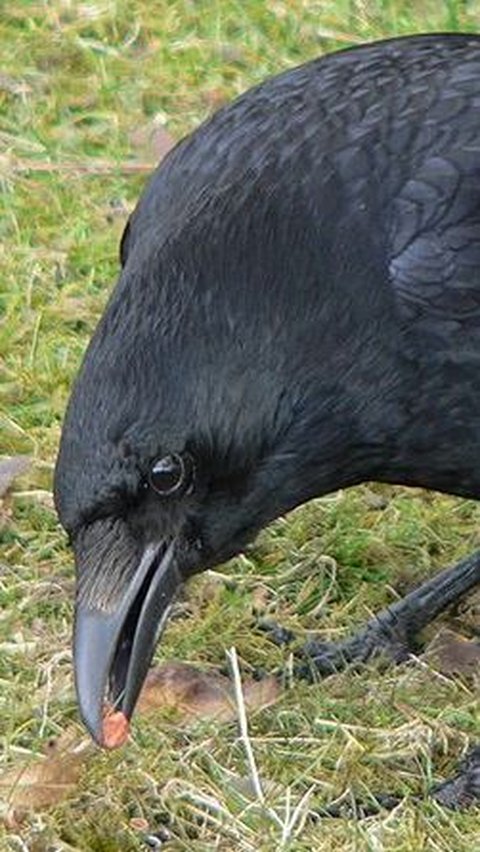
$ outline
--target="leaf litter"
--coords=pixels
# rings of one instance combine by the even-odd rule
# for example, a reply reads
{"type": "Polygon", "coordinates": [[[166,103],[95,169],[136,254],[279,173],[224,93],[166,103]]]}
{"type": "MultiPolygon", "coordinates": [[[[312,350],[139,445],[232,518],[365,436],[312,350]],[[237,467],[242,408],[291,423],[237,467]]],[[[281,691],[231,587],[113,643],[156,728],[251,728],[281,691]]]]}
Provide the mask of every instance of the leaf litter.
{"type": "MultiPolygon", "coordinates": [[[[97,750],[90,738],[79,737],[77,728],[67,728],[57,740],[50,741],[44,756],[7,770],[0,775],[0,816],[7,828],[13,829],[20,826],[30,811],[41,811],[58,804],[76,791],[85,763],[97,750]]],[[[234,686],[229,678],[216,671],[205,672],[182,662],[170,662],[152,669],[148,675],[138,702],[137,715],[150,714],[164,710],[175,711],[176,718],[186,725],[201,719],[213,719],[220,722],[233,721],[237,715],[234,686]]],[[[275,702],[281,689],[276,677],[268,676],[261,680],[246,680],[243,684],[245,706],[251,712],[255,712],[275,702]]],[[[116,742],[115,717],[124,714],[114,713],[110,716],[114,728],[109,746],[124,744],[123,736],[116,742]]]]}

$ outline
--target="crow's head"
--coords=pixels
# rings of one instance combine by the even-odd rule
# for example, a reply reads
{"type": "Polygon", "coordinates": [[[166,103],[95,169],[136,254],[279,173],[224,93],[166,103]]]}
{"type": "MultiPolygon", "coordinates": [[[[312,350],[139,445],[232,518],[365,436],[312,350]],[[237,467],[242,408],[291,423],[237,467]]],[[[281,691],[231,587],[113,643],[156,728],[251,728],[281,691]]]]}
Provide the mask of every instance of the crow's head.
{"type": "MultiPolygon", "coordinates": [[[[198,227],[183,227],[181,234],[163,240],[148,226],[130,250],[118,284],[86,354],[69,403],[56,470],[55,495],[59,516],[72,541],[76,564],[77,584],[74,650],[77,689],[82,716],[93,737],[102,743],[102,714],[105,699],[130,717],[146,674],[157,639],[179,585],[192,574],[237,554],[268,521],[318,492],[318,446],[304,439],[319,412],[311,403],[313,378],[308,363],[319,345],[302,306],[296,307],[287,290],[296,286],[298,259],[292,249],[282,257],[258,235],[259,239],[202,218],[198,227]],[[211,228],[223,229],[223,239],[212,239],[211,228]],[[283,282],[272,299],[274,281],[283,282]]],[[[330,459],[330,473],[335,469],[335,454],[343,428],[341,415],[320,455],[330,459]]],[[[324,397],[332,402],[331,386],[324,397]]]]}
{"type": "Polygon", "coordinates": [[[373,285],[380,264],[367,229],[362,239],[351,240],[352,213],[343,221],[339,198],[325,188],[322,212],[312,208],[312,172],[308,158],[287,165],[280,146],[272,147],[270,132],[258,117],[247,102],[233,149],[230,113],[225,112],[173,152],[159,170],[136,210],[124,236],[120,279],[88,349],[68,407],[56,470],[55,497],[60,520],[69,534],[76,558],[77,590],[74,650],[77,689],[83,719],[94,737],[102,742],[102,710],[105,698],[130,718],[160,633],[178,586],[191,575],[238,553],[267,522],[314,496],[370,476],[382,429],[397,427],[376,387],[383,381],[378,365],[389,365],[385,354],[380,359],[374,331],[381,324],[385,345],[390,346],[384,311],[377,307],[378,292],[373,285]],[[348,285],[362,276],[370,283],[367,289],[348,285]]]}

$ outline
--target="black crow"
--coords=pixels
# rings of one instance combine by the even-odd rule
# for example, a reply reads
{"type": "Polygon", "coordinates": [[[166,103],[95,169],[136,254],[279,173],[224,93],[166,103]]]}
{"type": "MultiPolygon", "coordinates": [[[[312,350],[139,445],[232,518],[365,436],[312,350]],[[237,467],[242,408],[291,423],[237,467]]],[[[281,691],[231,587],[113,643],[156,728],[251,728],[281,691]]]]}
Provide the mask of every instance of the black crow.
{"type": "MultiPolygon", "coordinates": [[[[121,275],[88,349],[68,406],[56,470],[56,506],[74,549],[77,577],[74,658],[80,712],[94,739],[105,743],[102,715],[105,697],[129,720],[177,588],[191,575],[237,554],[271,520],[318,495],[368,480],[421,486],[471,498],[480,498],[480,38],[473,35],[426,35],[371,44],[318,59],[265,82],[220,111],[175,147],[155,172],[121,238],[121,275]]],[[[340,646],[313,644],[308,651],[321,673],[346,661],[366,658],[382,646],[398,657],[421,626],[480,582],[479,553],[432,579],[340,646]]]]}

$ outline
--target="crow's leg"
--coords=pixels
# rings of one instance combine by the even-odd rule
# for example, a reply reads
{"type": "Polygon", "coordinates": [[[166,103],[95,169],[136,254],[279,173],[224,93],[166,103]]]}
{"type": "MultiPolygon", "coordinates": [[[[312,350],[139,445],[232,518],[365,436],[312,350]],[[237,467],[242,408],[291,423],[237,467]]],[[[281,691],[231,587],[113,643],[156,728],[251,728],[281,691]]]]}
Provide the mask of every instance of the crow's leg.
{"type": "MultiPolygon", "coordinates": [[[[305,644],[300,653],[308,662],[300,667],[298,673],[304,677],[325,676],[340,670],[349,664],[361,664],[378,655],[382,655],[394,662],[404,661],[415,647],[415,641],[419,632],[449,606],[453,604],[480,583],[480,550],[435,576],[397,602],[383,610],[368,621],[365,627],[339,643],[324,642],[314,639],[305,644]]],[[[273,637],[280,635],[273,630],[273,637]]]]}
{"type": "MultiPolygon", "coordinates": [[[[455,810],[465,810],[471,807],[480,805],[480,746],[473,747],[461,762],[455,775],[433,788],[430,792],[433,799],[442,806],[455,810]]],[[[376,814],[381,810],[391,810],[403,801],[399,795],[376,794],[372,793],[371,798],[365,801],[358,799],[346,798],[340,802],[318,808],[311,814],[314,819],[319,818],[337,817],[361,819],[376,814]]],[[[423,797],[418,795],[410,796],[412,801],[421,802],[423,797]]]]}
{"type": "MultiPolygon", "coordinates": [[[[413,649],[417,634],[433,619],[480,583],[480,550],[452,567],[448,568],[369,620],[364,628],[339,643],[334,643],[310,640],[300,652],[308,661],[297,668],[297,673],[305,677],[326,676],[340,670],[349,664],[359,665],[380,654],[395,662],[405,660],[413,649]]],[[[480,806],[480,746],[475,746],[460,765],[457,774],[432,790],[432,796],[441,805],[455,809],[463,809],[475,804],[480,806]]],[[[282,643],[292,641],[295,635],[275,625],[270,625],[268,629],[275,641],[282,643]]],[[[378,806],[392,807],[400,800],[396,797],[379,797],[378,806]]],[[[327,808],[323,815],[331,815],[327,808]]]]}

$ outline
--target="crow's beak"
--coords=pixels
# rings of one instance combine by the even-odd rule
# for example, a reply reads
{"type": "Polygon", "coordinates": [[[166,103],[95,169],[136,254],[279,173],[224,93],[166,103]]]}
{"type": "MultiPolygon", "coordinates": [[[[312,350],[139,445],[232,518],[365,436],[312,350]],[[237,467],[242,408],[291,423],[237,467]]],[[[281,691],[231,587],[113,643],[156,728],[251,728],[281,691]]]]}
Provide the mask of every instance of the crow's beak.
{"type": "Polygon", "coordinates": [[[76,687],[81,716],[88,730],[99,745],[106,746],[122,743],[108,742],[105,732],[104,719],[107,707],[121,712],[126,723],[131,717],[150,664],[157,640],[165,625],[175,594],[181,583],[174,553],[174,542],[166,546],[147,546],[129,583],[118,599],[118,604],[107,608],[96,608],[94,598],[93,603],[77,601],[74,636],[74,658],[76,687]]]}

